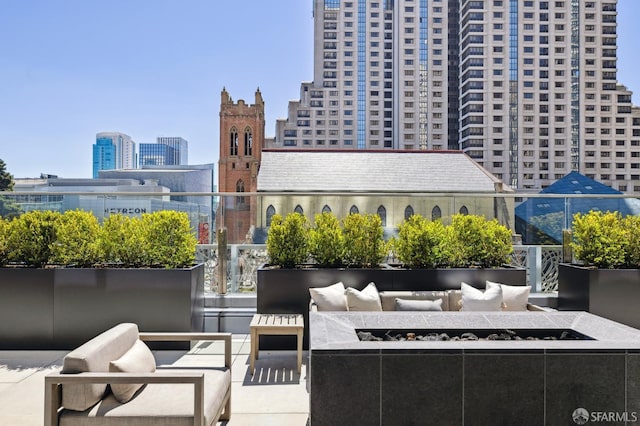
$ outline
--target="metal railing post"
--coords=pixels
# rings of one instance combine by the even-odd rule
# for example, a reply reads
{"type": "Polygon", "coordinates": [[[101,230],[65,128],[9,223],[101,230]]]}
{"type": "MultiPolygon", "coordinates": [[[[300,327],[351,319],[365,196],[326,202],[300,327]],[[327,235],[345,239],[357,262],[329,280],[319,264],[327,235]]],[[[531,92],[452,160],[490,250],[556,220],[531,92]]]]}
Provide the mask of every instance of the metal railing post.
{"type": "Polygon", "coordinates": [[[217,234],[218,264],[218,293],[223,295],[227,293],[227,229],[223,227],[223,228],[218,229],[217,234]]]}

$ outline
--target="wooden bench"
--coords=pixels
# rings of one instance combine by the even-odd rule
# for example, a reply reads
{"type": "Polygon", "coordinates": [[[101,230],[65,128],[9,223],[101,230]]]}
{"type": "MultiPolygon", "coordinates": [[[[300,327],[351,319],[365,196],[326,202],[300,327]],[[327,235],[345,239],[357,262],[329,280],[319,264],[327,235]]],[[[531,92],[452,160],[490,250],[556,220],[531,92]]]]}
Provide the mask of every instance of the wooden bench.
{"type": "Polygon", "coordinates": [[[253,376],[255,369],[255,362],[258,358],[259,348],[259,335],[297,335],[297,373],[301,374],[304,322],[302,314],[255,314],[250,324],[251,345],[250,364],[250,372],[253,376]]]}

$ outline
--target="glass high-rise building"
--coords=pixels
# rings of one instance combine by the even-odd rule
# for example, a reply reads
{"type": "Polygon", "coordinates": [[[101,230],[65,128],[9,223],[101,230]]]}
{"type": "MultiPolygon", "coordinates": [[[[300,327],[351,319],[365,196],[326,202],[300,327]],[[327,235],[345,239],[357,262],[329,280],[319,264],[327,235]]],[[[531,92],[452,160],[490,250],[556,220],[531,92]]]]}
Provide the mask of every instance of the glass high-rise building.
{"type": "Polygon", "coordinates": [[[460,149],[512,187],[522,190],[539,190],[574,170],[625,192],[640,192],[640,109],[631,104],[631,92],[616,80],[617,57],[616,0],[314,0],[314,81],[301,83],[300,99],[289,104],[288,118],[276,122],[275,147],[314,149],[422,149],[435,150],[460,149]]]}
{"type": "Polygon", "coordinates": [[[136,167],[136,154],[135,143],[128,135],[117,132],[101,132],[96,135],[96,142],[93,146],[93,178],[99,178],[99,170],[124,169],[131,169],[136,167]]]}
{"type": "Polygon", "coordinates": [[[157,137],[157,144],[165,145],[172,148],[174,157],[172,164],[181,165],[188,165],[188,141],[180,137],[157,137]]]}
{"type": "Polygon", "coordinates": [[[180,165],[188,165],[188,142],[184,139],[180,137],[157,137],[157,143],[141,143],[139,146],[139,165],[141,168],[147,166],[180,165]]]}

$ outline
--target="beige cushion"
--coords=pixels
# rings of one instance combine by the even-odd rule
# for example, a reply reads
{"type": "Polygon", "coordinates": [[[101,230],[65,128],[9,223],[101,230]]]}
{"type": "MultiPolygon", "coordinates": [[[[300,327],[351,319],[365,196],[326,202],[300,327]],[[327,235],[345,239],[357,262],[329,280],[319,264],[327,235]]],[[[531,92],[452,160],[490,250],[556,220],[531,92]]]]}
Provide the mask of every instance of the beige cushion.
{"type": "Polygon", "coordinates": [[[311,297],[317,305],[318,311],[348,311],[345,293],[345,288],[342,282],[337,283],[326,287],[309,288],[309,292],[311,297]]]}
{"type": "Polygon", "coordinates": [[[435,300],[442,299],[442,310],[446,311],[450,310],[450,305],[447,291],[382,291],[379,293],[383,310],[388,311],[396,310],[396,299],[411,300],[435,300]]]}
{"type": "MultiPolygon", "coordinates": [[[[71,352],[64,357],[61,373],[104,372],[108,372],[110,361],[122,357],[138,340],[138,329],[136,324],[122,323],[102,333],[71,352]]],[[[64,384],[62,388],[62,406],[71,410],[83,411],[97,403],[105,393],[108,384],[92,384],[88,385],[64,384]]]]}
{"type": "Polygon", "coordinates": [[[346,296],[348,308],[349,311],[381,311],[382,308],[378,291],[374,283],[371,282],[361,291],[351,287],[346,289],[346,296]]]}
{"type": "Polygon", "coordinates": [[[500,286],[497,286],[489,288],[484,292],[463,282],[461,285],[462,295],[462,311],[500,311],[502,308],[502,290],[500,286]]]}
{"type": "MultiPolygon", "coordinates": [[[[132,400],[125,404],[118,402],[112,394],[107,395],[104,399],[93,407],[83,412],[63,410],[60,415],[59,426],[78,426],[91,425],[112,426],[135,425],[158,426],[193,426],[194,388],[193,384],[147,384],[132,400]]],[[[156,373],[161,374],[204,373],[204,403],[205,425],[215,425],[215,420],[223,402],[227,391],[231,385],[230,369],[169,369],[157,368],[156,373]]]]}
{"type": "Polygon", "coordinates": [[[497,286],[501,287],[503,298],[503,311],[526,311],[527,309],[528,300],[531,286],[514,286],[488,281],[486,281],[486,285],[487,289],[497,286]]]}
{"type": "MultiPolygon", "coordinates": [[[[153,373],[156,369],[156,365],[154,356],[146,344],[138,339],[131,349],[118,359],[110,362],[109,369],[110,372],[132,373],[153,373]]],[[[133,397],[137,390],[141,388],[144,384],[111,384],[111,389],[115,397],[119,402],[126,403],[133,397]]]]}
{"type": "Polygon", "coordinates": [[[395,303],[396,301],[395,310],[398,311],[442,311],[442,305],[443,299],[431,300],[408,300],[396,298],[395,303]]]}
{"type": "Polygon", "coordinates": [[[452,311],[459,311],[461,310],[462,302],[462,290],[450,290],[447,292],[448,294],[449,310],[452,311]]]}

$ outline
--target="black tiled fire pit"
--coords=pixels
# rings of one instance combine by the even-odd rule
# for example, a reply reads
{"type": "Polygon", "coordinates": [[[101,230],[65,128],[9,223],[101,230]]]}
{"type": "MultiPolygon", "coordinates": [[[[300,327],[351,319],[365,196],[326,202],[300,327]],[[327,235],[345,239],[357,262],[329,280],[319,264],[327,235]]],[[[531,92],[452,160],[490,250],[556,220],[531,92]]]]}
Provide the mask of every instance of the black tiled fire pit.
{"type": "Polygon", "coordinates": [[[640,331],[587,313],[579,312],[468,313],[462,312],[374,312],[311,312],[310,317],[310,362],[311,426],[346,424],[371,425],[399,425],[422,424],[455,425],[516,424],[520,425],[573,424],[572,415],[579,407],[591,412],[619,413],[618,417],[640,412],[640,331]],[[570,332],[582,339],[560,340],[540,339],[536,340],[360,341],[356,331],[412,333],[444,330],[461,333],[473,331],[481,335],[507,330],[525,330],[545,336],[570,332]]]}

